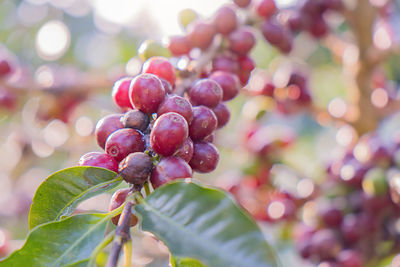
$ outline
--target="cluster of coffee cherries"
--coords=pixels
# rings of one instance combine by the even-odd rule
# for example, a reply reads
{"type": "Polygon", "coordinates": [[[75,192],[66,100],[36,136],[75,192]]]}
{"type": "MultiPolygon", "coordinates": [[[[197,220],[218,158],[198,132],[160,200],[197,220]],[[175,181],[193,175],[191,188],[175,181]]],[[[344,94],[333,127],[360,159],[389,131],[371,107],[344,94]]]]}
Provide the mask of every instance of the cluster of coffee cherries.
{"type": "Polygon", "coordinates": [[[400,219],[399,196],[399,191],[393,191],[400,178],[400,145],[385,146],[377,135],[368,134],[361,137],[356,145],[345,154],[343,158],[331,164],[328,169],[330,179],[321,189],[322,198],[318,198],[309,203],[304,205],[303,217],[310,224],[300,224],[294,232],[296,243],[301,256],[313,262],[323,263],[327,266],[343,266],[362,267],[364,263],[389,256],[400,249],[400,234],[399,227],[400,219]]]}
{"type": "MultiPolygon", "coordinates": [[[[0,44],[0,81],[8,79],[13,73],[15,71],[15,67],[14,65],[15,63],[10,52],[4,47],[0,44]]],[[[11,110],[12,110],[16,107],[17,98],[16,94],[7,88],[1,87],[0,85],[0,109],[11,110]]]]}
{"type": "MultiPolygon", "coordinates": [[[[238,94],[240,83],[237,77],[227,73],[215,72],[208,78],[194,80],[190,88],[181,96],[174,93],[176,71],[172,64],[165,57],[152,57],[145,62],[142,67],[142,73],[133,78],[122,78],[115,83],[112,92],[112,97],[116,105],[127,112],[123,114],[114,114],[104,117],[97,123],[95,134],[98,145],[105,150],[105,153],[99,152],[87,153],[80,158],[79,165],[102,167],[117,172],[126,182],[140,188],[149,180],[154,189],[177,178],[192,178],[192,170],[201,173],[207,173],[213,171],[217,166],[219,159],[219,153],[216,147],[212,144],[215,130],[226,125],[230,117],[229,109],[223,101],[231,99],[238,94]]],[[[111,210],[122,204],[130,189],[123,189],[116,192],[111,203],[111,210]]]]}

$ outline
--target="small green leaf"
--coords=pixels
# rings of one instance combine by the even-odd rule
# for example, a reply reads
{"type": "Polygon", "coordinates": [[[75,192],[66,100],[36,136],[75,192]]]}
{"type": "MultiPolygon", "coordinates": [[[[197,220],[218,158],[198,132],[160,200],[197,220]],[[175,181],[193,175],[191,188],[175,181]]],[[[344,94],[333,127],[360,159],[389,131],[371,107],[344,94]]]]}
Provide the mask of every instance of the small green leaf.
{"type": "Polygon", "coordinates": [[[72,213],[79,203],[89,198],[107,191],[115,187],[120,183],[122,179],[117,177],[116,173],[103,168],[91,167],[82,167],[76,167],[68,168],[55,173],[50,176],[40,185],[35,194],[29,216],[29,227],[31,229],[38,225],[60,219],[64,216],[68,216],[72,213]]]}
{"type": "Polygon", "coordinates": [[[83,266],[97,245],[103,240],[107,224],[114,213],[110,214],[82,214],[69,217],[60,221],[43,224],[33,229],[30,233],[23,247],[16,251],[3,261],[0,262],[0,266],[16,266],[45,267],[50,266],[54,267],[59,266],[83,266]]]}
{"type": "Polygon", "coordinates": [[[168,247],[174,258],[190,258],[198,260],[211,267],[237,267],[247,266],[256,267],[261,266],[265,267],[278,266],[278,261],[276,255],[265,239],[257,224],[224,192],[220,190],[205,188],[193,183],[178,181],[166,185],[157,189],[134,208],[141,219],[142,229],[153,233],[168,247]]]}
{"type": "Polygon", "coordinates": [[[194,259],[188,258],[175,258],[171,257],[171,263],[172,267],[207,267],[199,261],[194,259]]]}

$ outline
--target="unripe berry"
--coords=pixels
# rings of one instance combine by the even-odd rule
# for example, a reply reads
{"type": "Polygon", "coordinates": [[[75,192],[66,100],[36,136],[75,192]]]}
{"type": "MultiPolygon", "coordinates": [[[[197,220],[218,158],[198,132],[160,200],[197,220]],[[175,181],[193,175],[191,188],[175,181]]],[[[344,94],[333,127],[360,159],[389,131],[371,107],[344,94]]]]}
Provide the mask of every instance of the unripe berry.
{"type": "Polygon", "coordinates": [[[209,79],[203,79],[196,82],[191,89],[189,93],[190,100],[193,105],[203,105],[212,108],[216,107],[222,99],[223,95],[223,91],[221,87],[218,83],[213,80],[209,79]]]}
{"type": "Polygon", "coordinates": [[[386,194],[388,191],[388,184],[386,180],[386,175],[384,170],[380,168],[373,168],[367,172],[362,182],[362,185],[364,192],[371,196],[377,196],[386,194]]]}
{"type": "Polygon", "coordinates": [[[187,122],[183,116],[174,112],[170,112],[162,115],[157,119],[155,123],[151,132],[150,138],[152,149],[153,147],[154,152],[163,156],[169,156],[174,154],[176,150],[180,148],[188,137],[188,126],[187,122]]]}
{"type": "Polygon", "coordinates": [[[209,135],[216,129],[217,125],[217,118],[213,111],[210,109],[204,106],[198,106],[193,108],[194,115],[193,120],[189,127],[189,134],[192,140],[195,141],[199,141],[203,139],[209,135]]]}
{"type": "Polygon", "coordinates": [[[188,9],[184,9],[178,13],[178,19],[183,28],[187,28],[186,27],[197,19],[198,19],[198,15],[193,9],[187,8],[188,9]]]}
{"type": "Polygon", "coordinates": [[[217,118],[217,128],[221,128],[225,126],[229,121],[230,117],[230,112],[228,107],[223,103],[219,103],[213,110],[213,111],[217,118]]]}
{"type": "Polygon", "coordinates": [[[148,116],[144,113],[138,110],[133,110],[126,112],[124,116],[122,118],[122,124],[123,124],[125,128],[129,128],[136,129],[142,132],[144,132],[148,127],[150,120],[148,116]]]}
{"type": "Polygon", "coordinates": [[[96,123],[95,135],[98,145],[104,149],[105,149],[105,144],[108,137],[114,132],[124,127],[121,121],[121,114],[113,114],[105,117],[98,121],[97,125],[96,123]]]}
{"type": "Polygon", "coordinates": [[[114,85],[112,89],[112,97],[116,105],[121,108],[133,108],[129,98],[129,88],[132,78],[124,78],[120,79],[114,83],[114,85]]]}
{"type": "Polygon", "coordinates": [[[227,101],[232,99],[238,94],[240,87],[240,82],[237,76],[236,75],[229,72],[221,71],[217,71],[212,73],[209,77],[212,80],[218,83],[222,89],[223,91],[223,95],[222,99],[223,101],[227,101]]]}
{"type": "Polygon", "coordinates": [[[153,163],[151,158],[146,154],[142,152],[136,152],[128,155],[120,164],[119,168],[119,172],[123,179],[128,183],[136,185],[143,185],[147,179],[150,174],[153,167],[153,163]]]}
{"type": "Polygon", "coordinates": [[[160,78],[164,79],[170,83],[172,85],[176,84],[175,83],[175,69],[172,65],[168,60],[167,58],[161,57],[153,57],[149,59],[143,64],[143,68],[142,72],[144,73],[148,73],[153,74],[160,78]]]}
{"type": "Polygon", "coordinates": [[[214,26],[210,24],[203,22],[198,21],[191,24],[188,28],[188,34],[187,36],[192,45],[192,46],[197,47],[203,50],[208,48],[211,44],[214,38],[216,32],[214,26]]]}
{"type": "Polygon", "coordinates": [[[205,142],[197,142],[199,143],[194,143],[194,151],[193,156],[189,164],[192,168],[195,171],[201,173],[207,173],[213,171],[217,166],[219,159],[219,153],[217,149],[213,144],[205,142]]]}
{"type": "Polygon", "coordinates": [[[168,49],[159,43],[153,40],[146,40],[139,46],[138,51],[138,55],[141,60],[144,61],[150,58],[159,56],[162,57],[170,57],[170,53],[168,49]]]}
{"type": "Polygon", "coordinates": [[[275,3],[274,0],[259,0],[256,6],[256,11],[258,15],[262,17],[269,18],[277,12],[277,8],[275,3]]]}
{"type": "Polygon", "coordinates": [[[165,90],[159,78],[152,74],[142,74],[135,77],[132,81],[130,85],[130,89],[129,93],[131,102],[134,106],[134,107],[147,114],[151,114],[156,112],[159,106],[163,100],[165,95],[165,90]]]}
{"type": "Polygon", "coordinates": [[[115,172],[118,172],[118,162],[111,156],[105,153],[97,152],[91,152],[84,154],[79,160],[79,166],[88,166],[105,168],[115,172]]]}
{"type": "Polygon", "coordinates": [[[141,132],[134,129],[127,128],[121,129],[116,131],[110,135],[106,142],[105,148],[107,153],[108,154],[113,157],[119,162],[131,153],[138,152],[143,152],[145,149],[145,141],[141,132]]]}
{"type": "MultiPolygon", "coordinates": [[[[114,210],[122,205],[125,201],[131,189],[127,188],[123,188],[125,189],[120,189],[114,192],[114,193],[111,198],[109,207],[109,211],[110,211],[114,210]]],[[[138,221],[137,217],[135,215],[131,214],[130,225],[132,227],[136,225],[138,221]]],[[[118,216],[114,216],[111,220],[113,224],[117,226],[120,218],[120,215],[116,215],[118,216]]]]}
{"type": "Polygon", "coordinates": [[[237,19],[235,11],[229,6],[223,6],[216,12],[213,21],[213,23],[217,32],[225,35],[230,33],[236,29],[237,25],[237,19]]]}
{"type": "Polygon", "coordinates": [[[190,124],[193,118],[193,113],[192,106],[189,101],[182,97],[177,95],[169,95],[171,96],[166,96],[164,100],[160,105],[157,112],[157,115],[160,116],[163,114],[170,112],[174,112],[179,114],[183,116],[189,124],[190,124]]]}
{"type": "Polygon", "coordinates": [[[188,137],[182,146],[178,149],[174,155],[181,158],[186,162],[189,162],[191,159],[193,155],[193,141],[188,137]]]}
{"type": "Polygon", "coordinates": [[[231,33],[228,38],[229,40],[229,48],[230,50],[238,55],[243,56],[249,53],[250,51],[254,46],[256,42],[255,36],[251,29],[248,27],[242,27],[231,33]]]}
{"type": "Polygon", "coordinates": [[[168,47],[171,52],[174,56],[180,56],[188,54],[190,52],[192,48],[191,44],[189,40],[186,36],[172,36],[171,38],[170,36],[168,47]]]}
{"type": "Polygon", "coordinates": [[[167,157],[160,160],[160,161],[153,171],[150,180],[154,188],[158,188],[164,184],[172,181],[176,179],[185,178],[192,178],[192,171],[189,165],[181,158],[172,156],[173,157],[167,157]]]}

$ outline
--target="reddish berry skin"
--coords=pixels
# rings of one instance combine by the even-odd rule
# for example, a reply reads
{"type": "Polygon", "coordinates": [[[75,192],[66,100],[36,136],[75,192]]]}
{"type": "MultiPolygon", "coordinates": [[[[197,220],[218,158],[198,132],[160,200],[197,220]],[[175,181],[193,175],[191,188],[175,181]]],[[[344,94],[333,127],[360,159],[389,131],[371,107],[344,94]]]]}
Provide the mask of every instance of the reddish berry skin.
{"type": "Polygon", "coordinates": [[[193,141],[198,141],[202,140],[209,135],[216,129],[217,125],[217,118],[213,111],[210,109],[204,106],[198,106],[193,108],[194,115],[192,123],[190,124],[189,131],[190,136],[193,141]]]}
{"type": "Polygon", "coordinates": [[[143,185],[152,171],[153,165],[152,159],[146,154],[142,152],[136,152],[128,155],[120,164],[119,168],[119,172],[123,179],[127,182],[136,185],[143,185]]]}
{"type": "Polygon", "coordinates": [[[138,152],[143,152],[145,149],[145,141],[143,135],[140,131],[134,129],[127,128],[121,129],[116,131],[110,135],[106,142],[106,146],[105,149],[107,153],[113,157],[119,162],[131,153],[138,152]]]}
{"type": "Polygon", "coordinates": [[[184,117],[177,113],[173,112],[169,112],[162,115],[157,119],[153,127],[150,137],[151,145],[154,151],[155,152],[163,156],[169,156],[174,154],[176,150],[180,148],[188,137],[188,124],[184,117]]]}
{"type": "Polygon", "coordinates": [[[169,40],[168,48],[173,55],[176,56],[180,56],[188,54],[191,50],[192,48],[191,44],[189,40],[186,36],[171,36],[169,40]]]}
{"type": "Polygon", "coordinates": [[[247,56],[243,56],[238,59],[239,67],[241,72],[243,71],[247,72],[251,72],[255,67],[255,63],[252,58],[246,55],[247,56]]]}
{"type": "Polygon", "coordinates": [[[321,260],[329,260],[335,258],[337,254],[341,251],[341,245],[338,239],[333,230],[325,229],[317,231],[311,238],[312,251],[311,251],[313,255],[318,257],[321,260]]]}
{"type": "Polygon", "coordinates": [[[206,142],[197,142],[199,143],[194,143],[194,151],[193,156],[189,164],[192,168],[195,171],[201,173],[207,173],[213,171],[217,166],[219,159],[219,153],[217,149],[213,144],[206,142]]]}
{"type": "Polygon", "coordinates": [[[328,33],[328,26],[322,16],[318,16],[312,19],[315,21],[308,26],[310,27],[309,30],[310,32],[313,36],[314,37],[318,39],[323,37],[324,36],[328,33]]]}
{"type": "Polygon", "coordinates": [[[323,211],[321,215],[324,225],[331,228],[335,228],[340,226],[343,218],[343,214],[342,213],[339,209],[332,207],[329,208],[323,211]]]}
{"type": "Polygon", "coordinates": [[[185,178],[192,178],[192,170],[188,164],[182,159],[178,157],[170,156],[172,157],[167,157],[160,160],[160,161],[153,171],[151,175],[150,180],[154,188],[157,188],[163,185],[176,179],[185,178]]]}
{"type": "Polygon", "coordinates": [[[188,35],[187,36],[192,45],[192,46],[197,47],[204,50],[208,48],[211,44],[213,40],[216,33],[213,25],[198,21],[189,25],[188,31],[188,35]]]}
{"type": "Polygon", "coordinates": [[[258,15],[262,17],[269,18],[277,12],[277,8],[275,3],[274,0],[261,0],[257,3],[256,7],[256,11],[258,15]]]}
{"type": "Polygon", "coordinates": [[[210,143],[213,143],[215,138],[215,133],[213,133],[203,139],[202,141],[210,143]]]}
{"type": "Polygon", "coordinates": [[[221,55],[214,58],[212,62],[212,70],[213,72],[218,71],[224,71],[233,73],[237,73],[239,70],[239,66],[238,62],[231,57],[225,55],[221,55]]]}
{"type": "Polygon", "coordinates": [[[233,0],[233,1],[238,7],[243,8],[248,7],[251,1],[252,0],[233,0]]]}
{"type": "Polygon", "coordinates": [[[104,149],[105,149],[105,144],[107,139],[111,134],[117,130],[124,128],[124,126],[121,121],[121,117],[123,117],[119,114],[113,114],[105,117],[98,121],[95,131],[95,135],[98,145],[104,149]]]}
{"type": "Polygon", "coordinates": [[[149,59],[143,64],[143,68],[142,72],[144,73],[148,73],[153,74],[160,78],[164,79],[170,83],[172,85],[176,84],[175,83],[175,70],[171,63],[169,62],[167,58],[161,57],[153,57],[149,59]]]}
{"type": "Polygon", "coordinates": [[[261,30],[264,37],[269,43],[275,46],[277,46],[283,41],[284,37],[283,38],[284,33],[282,32],[284,32],[281,26],[277,24],[267,20],[266,20],[262,23],[261,28],[261,30]]]}
{"type": "Polygon", "coordinates": [[[17,101],[17,97],[15,93],[7,90],[3,89],[0,88],[0,108],[5,108],[9,110],[12,110],[16,108],[17,101]]]}
{"type": "Polygon", "coordinates": [[[222,71],[217,71],[213,73],[212,73],[209,78],[219,84],[223,91],[223,95],[222,99],[223,101],[227,101],[233,99],[238,94],[240,87],[240,82],[237,76],[234,74],[228,72],[222,71]]]}
{"type": "Polygon", "coordinates": [[[229,38],[229,48],[230,50],[238,55],[243,56],[249,53],[250,51],[254,46],[256,42],[255,36],[251,29],[247,27],[243,27],[239,29],[238,29],[230,34],[228,40],[229,38]]]}
{"type": "Polygon", "coordinates": [[[121,120],[124,127],[127,128],[131,128],[136,129],[142,132],[143,132],[148,128],[150,121],[149,117],[144,113],[138,110],[132,110],[125,113],[121,120]]]}
{"type": "Polygon", "coordinates": [[[304,22],[302,16],[299,14],[295,14],[290,17],[289,17],[288,21],[288,25],[291,31],[294,32],[298,32],[304,28],[304,22]]]}
{"type": "Polygon", "coordinates": [[[188,137],[182,146],[176,151],[175,156],[182,158],[185,162],[189,162],[191,159],[193,155],[193,141],[188,137]]]}
{"type": "Polygon", "coordinates": [[[275,89],[275,88],[274,84],[270,82],[266,82],[261,92],[261,94],[266,96],[273,97],[275,89]]]}
{"type": "MultiPolygon", "coordinates": [[[[114,210],[122,205],[125,201],[130,191],[130,189],[128,188],[123,188],[125,189],[120,189],[114,192],[114,193],[111,198],[109,207],[109,211],[110,211],[114,210]]],[[[135,215],[131,214],[130,226],[132,227],[136,225],[138,221],[137,217],[135,215]]],[[[116,215],[118,216],[115,216],[111,219],[113,224],[117,226],[119,221],[120,215],[116,215]]]]}
{"type": "Polygon", "coordinates": [[[159,78],[163,86],[165,93],[166,94],[171,94],[173,92],[173,88],[171,84],[166,80],[161,78],[159,78]]]}
{"type": "Polygon", "coordinates": [[[129,88],[132,78],[126,78],[122,78],[115,82],[112,91],[112,97],[114,101],[115,104],[119,107],[123,109],[126,108],[133,108],[129,98],[129,88]]]}
{"type": "Polygon", "coordinates": [[[217,118],[217,128],[221,128],[225,126],[229,121],[230,117],[230,112],[227,106],[223,103],[219,103],[213,110],[217,118]]]}
{"type": "Polygon", "coordinates": [[[2,78],[12,73],[13,69],[9,62],[8,61],[3,59],[4,60],[0,60],[0,78],[2,78]]]}
{"type": "Polygon", "coordinates": [[[151,114],[156,112],[159,106],[163,100],[165,95],[165,90],[160,79],[156,76],[152,74],[142,74],[135,77],[130,84],[130,88],[129,92],[130,100],[134,107],[147,114],[151,114]]]}
{"type": "Polygon", "coordinates": [[[197,105],[203,105],[212,108],[217,106],[222,99],[223,95],[223,91],[221,87],[218,83],[213,80],[209,79],[203,79],[198,81],[197,81],[191,89],[189,93],[190,100],[192,104],[197,105]]]}
{"type": "Polygon", "coordinates": [[[237,25],[237,19],[235,11],[230,7],[228,6],[222,6],[216,13],[213,20],[213,23],[217,32],[226,35],[230,33],[236,29],[237,25]]]}
{"type": "Polygon", "coordinates": [[[297,85],[300,89],[305,89],[307,84],[306,78],[301,74],[297,73],[292,73],[290,76],[288,83],[290,85],[295,84],[293,85],[297,85]]]}
{"type": "Polygon", "coordinates": [[[79,166],[88,166],[105,168],[115,172],[118,172],[118,163],[114,158],[109,155],[105,153],[97,152],[91,152],[84,154],[79,160],[79,166]]]}
{"type": "Polygon", "coordinates": [[[163,114],[170,112],[174,112],[179,114],[183,116],[186,120],[188,124],[190,124],[193,118],[193,113],[192,106],[189,101],[182,97],[177,95],[170,95],[169,97],[168,95],[160,105],[157,112],[157,115],[160,116],[163,114]]]}
{"type": "Polygon", "coordinates": [[[356,216],[353,214],[347,214],[343,219],[341,226],[341,232],[345,241],[350,244],[353,244],[357,242],[361,238],[363,234],[365,229],[363,229],[361,220],[356,216]]]}
{"type": "Polygon", "coordinates": [[[340,267],[362,267],[362,258],[360,254],[360,253],[355,250],[348,249],[342,251],[338,254],[337,259],[338,262],[340,267]]]}

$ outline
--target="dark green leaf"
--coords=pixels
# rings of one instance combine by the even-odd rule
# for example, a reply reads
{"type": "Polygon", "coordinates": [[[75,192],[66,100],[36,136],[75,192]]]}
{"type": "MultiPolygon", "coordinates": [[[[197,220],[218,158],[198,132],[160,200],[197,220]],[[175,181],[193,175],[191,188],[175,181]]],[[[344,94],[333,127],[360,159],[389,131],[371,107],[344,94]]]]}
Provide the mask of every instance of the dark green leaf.
{"type": "Polygon", "coordinates": [[[93,167],[73,167],[62,170],[51,175],[40,185],[35,194],[29,216],[29,227],[31,229],[38,225],[60,219],[63,216],[67,216],[72,213],[79,203],[89,198],[107,191],[115,187],[121,182],[121,178],[116,178],[117,174],[106,169],[93,167]]]}
{"type": "Polygon", "coordinates": [[[278,266],[278,261],[276,255],[264,238],[263,234],[255,222],[224,192],[220,190],[205,188],[195,184],[178,181],[159,188],[142,201],[135,209],[141,219],[142,229],[153,233],[166,244],[173,256],[177,258],[195,258],[212,267],[240,267],[247,266],[256,267],[261,266],[265,267],[278,266]]]}
{"type": "Polygon", "coordinates": [[[23,247],[12,254],[6,259],[0,263],[0,266],[27,266],[31,267],[82,266],[89,257],[98,244],[103,240],[107,224],[113,215],[109,214],[80,214],[58,221],[40,225],[31,231],[23,247]]]}

